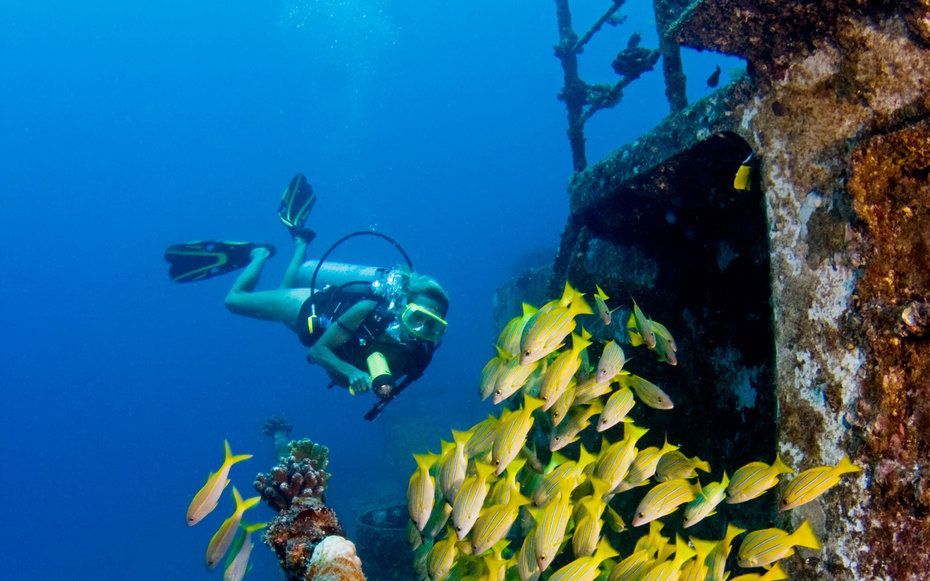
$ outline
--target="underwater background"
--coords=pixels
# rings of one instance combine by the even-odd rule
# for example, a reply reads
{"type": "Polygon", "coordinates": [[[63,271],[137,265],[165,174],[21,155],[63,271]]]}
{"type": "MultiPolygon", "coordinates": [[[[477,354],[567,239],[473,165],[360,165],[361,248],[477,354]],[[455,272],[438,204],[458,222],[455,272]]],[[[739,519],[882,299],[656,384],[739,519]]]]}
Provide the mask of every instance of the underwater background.
{"type": "MultiPolygon", "coordinates": [[[[356,516],[375,505],[402,502],[413,453],[433,445],[453,427],[469,427],[492,407],[477,398],[477,380],[497,331],[491,327],[492,291],[522,267],[551,262],[567,215],[566,184],[571,172],[563,104],[556,99],[563,76],[551,49],[558,37],[552,2],[480,2],[358,1],[82,3],[6,0],[0,3],[0,259],[0,322],[6,334],[0,358],[0,484],[5,494],[1,579],[202,579],[204,547],[231,503],[225,495],[204,526],[188,529],[182,516],[193,494],[222,459],[222,440],[228,437],[234,452],[256,455],[232,470],[232,483],[250,497],[255,473],[269,469],[275,458],[261,423],[280,414],[294,425],[294,434],[329,446],[331,481],[326,497],[352,538],[356,516]],[[448,333],[427,374],[371,424],[361,418],[374,396],[350,397],[304,360],[305,348],[283,326],[232,316],[222,304],[234,274],[188,285],[170,283],[162,255],[167,244],[196,239],[232,239],[274,243],[279,253],[267,264],[260,288],[274,288],[284,271],[292,243],[274,215],[281,191],[297,171],[306,174],[320,197],[307,224],[318,232],[311,257],[348,232],[373,228],[396,238],[410,254],[418,270],[436,277],[451,294],[448,333]]],[[[668,113],[660,71],[653,71],[626,89],[622,103],[588,126],[588,155],[591,161],[648,130],[668,113]]],[[[609,60],[633,31],[656,45],[651,1],[630,1],[625,4],[626,23],[602,33],[585,51],[583,74],[610,81],[609,60]]],[[[726,75],[740,60],[685,50],[690,100],[706,94],[705,79],[719,63],[726,75]]],[[[352,241],[332,258],[366,264],[391,264],[397,257],[379,241],[352,241]]],[[[269,550],[257,548],[251,578],[276,579],[281,575],[269,550]]],[[[598,2],[577,2],[575,20],[588,23],[604,10],[598,2]]],[[[262,504],[246,520],[268,520],[272,512],[262,504]]]]}

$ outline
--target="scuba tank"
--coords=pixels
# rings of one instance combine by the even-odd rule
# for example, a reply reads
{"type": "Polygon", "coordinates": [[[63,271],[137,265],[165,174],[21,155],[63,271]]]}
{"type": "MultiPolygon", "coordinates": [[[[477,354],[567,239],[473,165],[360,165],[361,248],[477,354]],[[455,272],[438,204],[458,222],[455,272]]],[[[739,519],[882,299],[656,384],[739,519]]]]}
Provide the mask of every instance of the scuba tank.
{"type": "Polygon", "coordinates": [[[384,276],[388,269],[382,267],[366,266],[339,262],[327,261],[322,264],[316,260],[308,260],[302,264],[298,271],[297,282],[300,287],[309,288],[311,284],[311,279],[318,266],[320,267],[317,274],[315,291],[321,290],[329,286],[344,287],[345,292],[356,294],[369,294],[368,285],[384,276]]]}

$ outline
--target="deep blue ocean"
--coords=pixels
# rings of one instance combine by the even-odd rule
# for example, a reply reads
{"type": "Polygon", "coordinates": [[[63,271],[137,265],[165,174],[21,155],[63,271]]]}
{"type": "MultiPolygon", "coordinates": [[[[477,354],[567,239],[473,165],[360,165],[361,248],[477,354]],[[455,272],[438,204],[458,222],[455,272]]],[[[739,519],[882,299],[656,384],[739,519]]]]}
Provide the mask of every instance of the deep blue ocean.
{"type": "MultiPolygon", "coordinates": [[[[0,319],[4,336],[0,360],[0,481],[5,519],[0,529],[0,579],[203,579],[205,544],[233,505],[226,495],[205,522],[189,529],[183,516],[192,496],[221,461],[225,437],[235,452],[255,455],[232,469],[232,483],[251,497],[254,474],[275,464],[270,441],[261,431],[263,420],[278,413],[292,422],[295,432],[331,448],[329,499],[351,536],[358,513],[380,504],[402,502],[413,453],[432,447],[454,427],[468,427],[489,411],[477,396],[477,378],[497,334],[491,323],[492,292],[532,256],[552,257],[568,212],[566,187],[571,171],[564,106],[557,98],[563,74],[551,50],[557,39],[554,2],[527,1],[295,0],[264,2],[153,2],[2,0],[0,4],[0,319]],[[291,239],[275,215],[281,191],[296,172],[305,173],[319,196],[308,225],[318,232],[311,257],[351,230],[378,229],[403,243],[419,271],[435,276],[451,294],[448,333],[428,372],[371,424],[361,418],[375,396],[351,397],[304,360],[305,349],[283,325],[233,316],[222,303],[235,274],[186,285],[170,282],[162,252],[168,244],[196,239],[234,239],[274,243],[279,253],[267,264],[260,288],[276,288],[291,252],[291,239]]],[[[617,109],[599,113],[586,127],[591,162],[653,127],[668,111],[659,70],[632,84],[617,109]]],[[[613,82],[610,61],[634,31],[642,34],[644,46],[657,46],[651,1],[627,2],[625,24],[599,34],[581,57],[582,75],[589,81],[613,82]]],[[[709,93],[704,80],[720,62],[725,83],[736,60],[684,51],[691,102],[709,93]]],[[[395,255],[380,242],[360,240],[347,244],[333,258],[376,265],[393,263],[395,255]]],[[[273,555],[259,545],[249,579],[280,579],[273,555]]],[[[574,1],[575,28],[583,32],[609,2],[574,1]]],[[[249,522],[272,518],[263,505],[246,515],[249,522]]]]}

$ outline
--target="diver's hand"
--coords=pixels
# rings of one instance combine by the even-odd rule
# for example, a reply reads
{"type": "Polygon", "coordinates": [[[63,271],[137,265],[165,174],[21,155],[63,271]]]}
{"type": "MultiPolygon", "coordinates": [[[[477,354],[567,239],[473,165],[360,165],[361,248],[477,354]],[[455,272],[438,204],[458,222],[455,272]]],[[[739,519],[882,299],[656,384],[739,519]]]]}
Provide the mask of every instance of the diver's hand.
{"type": "Polygon", "coordinates": [[[355,368],[347,377],[350,394],[355,395],[369,391],[371,388],[370,378],[368,374],[355,368]]]}

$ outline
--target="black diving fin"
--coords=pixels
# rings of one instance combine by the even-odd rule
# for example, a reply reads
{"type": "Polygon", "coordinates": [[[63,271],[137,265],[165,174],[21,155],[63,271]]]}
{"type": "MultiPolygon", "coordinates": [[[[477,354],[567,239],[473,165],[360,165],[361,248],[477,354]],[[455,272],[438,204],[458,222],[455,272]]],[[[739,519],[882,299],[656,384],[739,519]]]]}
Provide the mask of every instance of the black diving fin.
{"type": "Polygon", "coordinates": [[[174,282],[191,282],[214,277],[245,267],[251,260],[251,254],[254,249],[260,247],[268,248],[272,255],[276,252],[272,244],[229,241],[193,241],[185,243],[170,245],[165,252],[165,259],[170,263],[169,276],[174,282]]]}
{"type": "Polygon", "coordinates": [[[316,195],[306,178],[303,174],[298,173],[290,182],[282,196],[278,212],[280,220],[289,230],[302,229],[305,222],[316,200],[316,195]]]}

